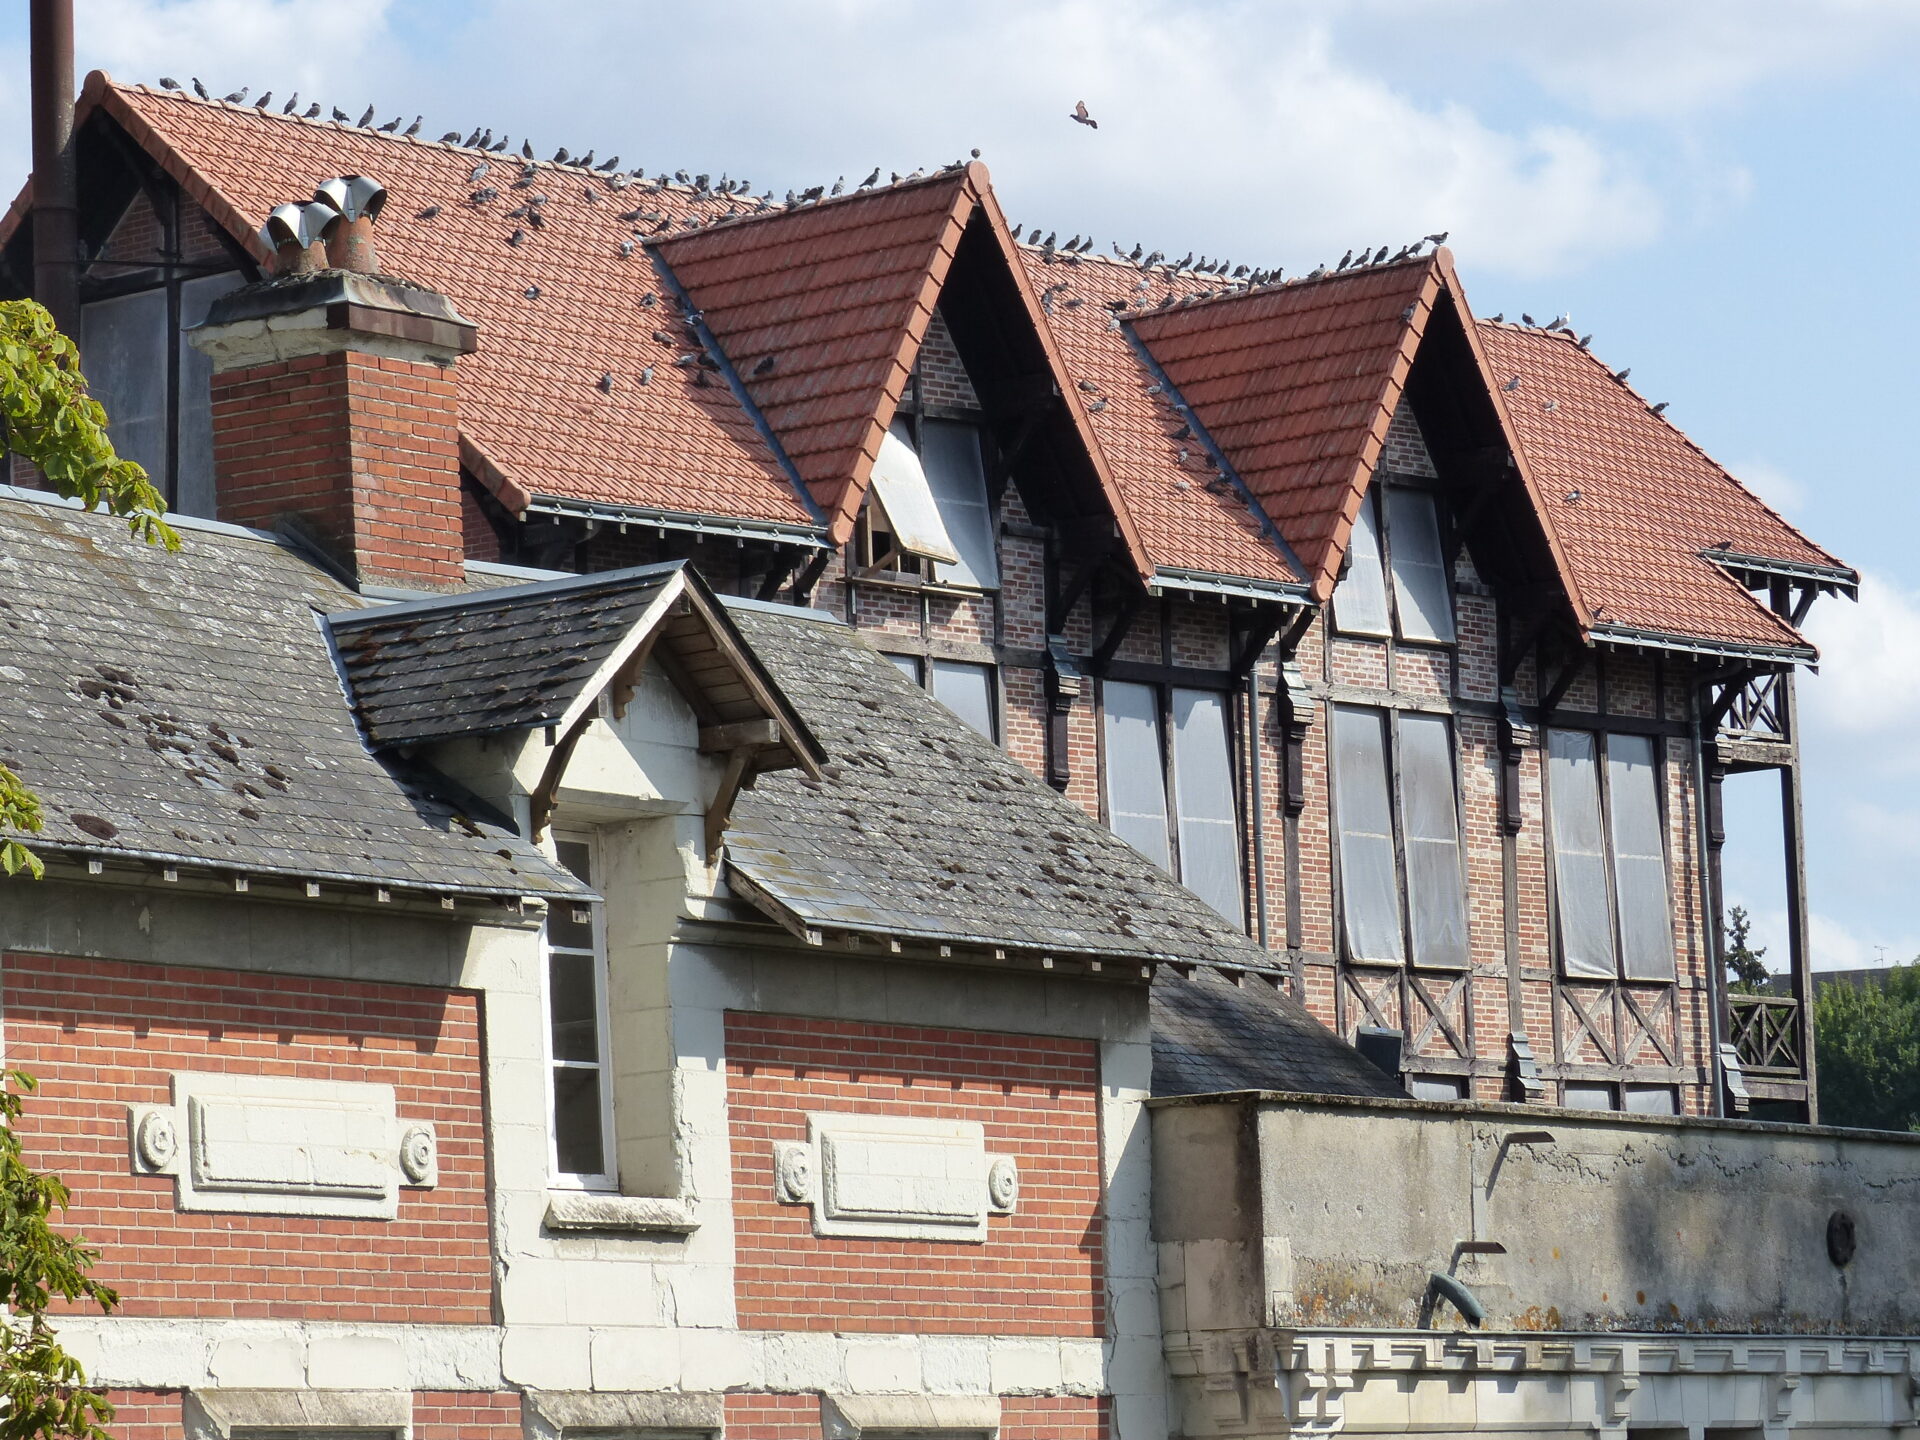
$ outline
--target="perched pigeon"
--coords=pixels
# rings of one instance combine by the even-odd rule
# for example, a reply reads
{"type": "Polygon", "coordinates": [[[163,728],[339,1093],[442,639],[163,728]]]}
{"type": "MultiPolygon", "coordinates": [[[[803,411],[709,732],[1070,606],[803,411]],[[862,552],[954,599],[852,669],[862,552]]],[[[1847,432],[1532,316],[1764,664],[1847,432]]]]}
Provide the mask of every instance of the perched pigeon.
{"type": "Polygon", "coordinates": [[[643,387],[649,385],[653,376],[655,368],[653,365],[648,365],[637,375],[637,383],[643,387]]]}
{"type": "Polygon", "coordinates": [[[754,377],[762,377],[769,374],[776,368],[777,362],[776,357],[769,354],[756,363],[751,372],[754,377]]]}
{"type": "Polygon", "coordinates": [[[423,123],[423,116],[417,115],[414,120],[402,133],[403,138],[413,138],[418,135],[423,123]]]}
{"type": "Polygon", "coordinates": [[[611,394],[614,387],[614,377],[611,371],[603,373],[597,383],[598,388],[604,393],[611,394]]]}
{"type": "Polygon", "coordinates": [[[1077,102],[1075,107],[1070,116],[1074,121],[1090,128],[1098,128],[1098,122],[1091,117],[1086,104],[1083,100],[1077,102]]]}
{"type": "Polygon", "coordinates": [[[459,131],[455,130],[444,133],[440,138],[440,144],[456,145],[460,141],[461,135],[459,131]]]}
{"type": "Polygon", "coordinates": [[[1521,377],[1516,374],[1503,384],[1502,389],[1507,392],[1517,391],[1520,387],[1521,381],[1521,377]]]}
{"type": "Polygon", "coordinates": [[[609,173],[619,169],[619,156],[616,154],[596,167],[599,171],[609,173]]]}
{"type": "Polygon", "coordinates": [[[531,161],[534,159],[534,153],[530,140],[523,139],[523,143],[520,149],[521,156],[526,160],[531,161]]]}
{"type": "Polygon", "coordinates": [[[1656,415],[1661,415],[1668,406],[1669,402],[1663,401],[1655,404],[1649,407],[1652,414],[1656,415]]]}
{"type": "Polygon", "coordinates": [[[876,166],[870,174],[860,184],[859,189],[871,188],[878,183],[881,171],[880,167],[876,166]]]}
{"type": "Polygon", "coordinates": [[[542,293],[540,287],[536,284],[530,283],[523,292],[524,298],[530,301],[537,300],[542,293]]]}
{"type": "Polygon", "coordinates": [[[299,94],[296,90],[282,109],[282,115],[292,116],[299,107],[299,94]]]}
{"type": "Polygon", "coordinates": [[[212,98],[202,81],[197,77],[190,77],[193,88],[198,97],[204,100],[208,100],[212,98]]]}
{"type": "Polygon", "coordinates": [[[396,115],[392,120],[378,127],[380,133],[394,134],[398,131],[404,119],[404,115],[396,115]]]}
{"type": "Polygon", "coordinates": [[[172,77],[163,76],[158,79],[158,84],[164,89],[171,91],[179,91],[183,89],[180,83],[172,77]]]}
{"type": "Polygon", "coordinates": [[[506,239],[505,243],[511,246],[518,246],[526,239],[527,231],[523,228],[516,228],[506,239]]]}
{"type": "Polygon", "coordinates": [[[249,92],[249,87],[242,86],[239,90],[222,97],[224,103],[237,105],[244,102],[249,92]]]}
{"type": "Polygon", "coordinates": [[[303,114],[302,118],[309,119],[313,119],[319,116],[322,108],[319,102],[312,102],[303,114]]]}
{"type": "Polygon", "coordinates": [[[369,126],[376,115],[376,108],[370,104],[356,123],[358,127],[365,128],[369,126]]]}
{"type": "Polygon", "coordinates": [[[349,121],[350,117],[336,105],[331,108],[331,117],[335,122],[345,123],[349,121]]]}
{"type": "Polygon", "coordinates": [[[272,101],[272,92],[269,90],[260,95],[254,102],[256,108],[264,111],[269,107],[272,101]]]}
{"type": "Polygon", "coordinates": [[[494,187],[488,186],[471,193],[468,198],[470,203],[477,206],[490,202],[498,197],[498,190],[494,187]]]}
{"type": "Polygon", "coordinates": [[[441,207],[437,205],[432,205],[417,213],[416,218],[423,221],[435,219],[441,212],[441,207]]]}
{"type": "Polygon", "coordinates": [[[476,184],[490,171],[491,167],[487,162],[483,161],[474,165],[469,174],[468,179],[469,184],[476,184]]]}
{"type": "Polygon", "coordinates": [[[549,163],[556,164],[567,164],[571,155],[566,146],[560,146],[555,152],[549,163]]]}

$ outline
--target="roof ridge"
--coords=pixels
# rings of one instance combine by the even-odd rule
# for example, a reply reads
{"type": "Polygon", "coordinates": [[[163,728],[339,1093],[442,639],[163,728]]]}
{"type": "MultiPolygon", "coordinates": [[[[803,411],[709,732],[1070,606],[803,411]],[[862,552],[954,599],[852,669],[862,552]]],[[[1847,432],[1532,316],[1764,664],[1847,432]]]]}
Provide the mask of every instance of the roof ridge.
{"type": "Polygon", "coordinates": [[[591,572],[561,578],[436,596],[331,613],[323,617],[329,629],[379,623],[395,617],[471,609],[478,610],[519,603],[529,598],[617,589],[688,568],[690,561],[672,560],[618,570],[591,572]]]}
{"type": "Polygon", "coordinates": [[[940,181],[967,180],[968,165],[961,164],[943,167],[938,171],[916,177],[904,177],[898,182],[859,188],[836,195],[826,195],[814,201],[771,202],[763,209],[715,217],[695,229],[672,230],[643,238],[642,244],[651,247],[726,227],[772,220],[807,211],[819,211],[832,206],[921,187],[940,181]]]}
{"type": "Polygon", "coordinates": [[[1129,319],[1143,319],[1176,311],[1218,306],[1224,303],[1275,294],[1294,289],[1323,285],[1331,281],[1344,280],[1363,274],[1377,274],[1388,270],[1420,264],[1431,267],[1435,256],[1413,256],[1368,267],[1351,266],[1345,271],[1329,272],[1323,275],[1285,278],[1259,286],[1240,285],[1223,293],[1179,300],[1171,304],[1121,312],[1129,319]]]}

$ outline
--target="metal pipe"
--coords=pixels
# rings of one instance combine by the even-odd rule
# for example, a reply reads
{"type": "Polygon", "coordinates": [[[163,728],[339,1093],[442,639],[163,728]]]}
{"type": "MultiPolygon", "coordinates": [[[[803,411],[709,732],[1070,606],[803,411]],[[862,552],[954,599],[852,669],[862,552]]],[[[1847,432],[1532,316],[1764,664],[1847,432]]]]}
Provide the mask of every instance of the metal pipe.
{"type": "Polygon", "coordinates": [[[1707,952],[1706,982],[1709,1025],[1709,1051],[1706,1068],[1709,1079],[1712,1117],[1723,1117],[1726,1111],[1720,1049],[1723,1038],[1723,1002],[1724,978],[1718,915],[1714,914],[1713,860],[1708,832],[1710,823],[1705,752],[1707,741],[1702,722],[1708,681],[1696,684],[1691,691],[1691,714],[1697,862],[1700,868],[1700,902],[1703,913],[1703,938],[1707,952]]]}
{"type": "Polygon", "coordinates": [[[1252,761],[1248,807],[1252,830],[1254,909],[1256,939],[1263,950],[1269,946],[1266,850],[1264,839],[1265,816],[1263,798],[1262,759],[1262,738],[1264,730],[1260,714],[1258,682],[1258,661],[1256,657],[1246,676],[1246,701],[1248,709],[1247,737],[1252,761]]]}
{"type": "Polygon", "coordinates": [[[63,332],[76,339],[79,325],[79,253],[76,175],[74,153],[74,32],[72,0],[31,0],[31,100],[32,118],[34,293],[63,332]]]}

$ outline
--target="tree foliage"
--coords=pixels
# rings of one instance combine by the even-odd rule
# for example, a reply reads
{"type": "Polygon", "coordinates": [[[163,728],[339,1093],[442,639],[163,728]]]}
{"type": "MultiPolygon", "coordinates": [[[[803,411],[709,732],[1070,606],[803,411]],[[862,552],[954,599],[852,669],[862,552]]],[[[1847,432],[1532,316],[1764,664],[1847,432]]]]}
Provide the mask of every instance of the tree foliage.
{"type": "Polygon", "coordinates": [[[0,1440],[108,1440],[104,1424],[113,1418],[113,1405],[88,1388],[82,1365],[61,1346],[46,1313],[54,1300],[91,1302],[108,1312],[119,1302],[115,1291],[88,1276],[98,1252],[54,1229],[53,1215],[68,1206],[68,1190],[58,1178],[37,1173],[25,1162],[18,1130],[24,1094],[36,1088],[31,1076],[9,1070],[0,1081],[0,1301],[7,1313],[0,1321],[0,1440]]]}
{"type": "Polygon", "coordinates": [[[1744,907],[1735,906],[1729,911],[1724,946],[1724,962],[1735,993],[1762,994],[1769,991],[1770,973],[1764,962],[1766,947],[1752,948],[1750,941],[1751,921],[1744,907]]]}
{"type": "Polygon", "coordinates": [[[1831,980],[1817,987],[1814,1012],[1820,1117],[1824,1123],[1861,1128],[1920,1132],[1920,965],[1920,961],[1867,978],[1861,985],[1831,980]]]}
{"type": "MultiPolygon", "coordinates": [[[[48,310],[31,300],[0,301],[0,444],[36,467],[56,493],[125,519],[135,537],[176,550],[180,539],[164,519],[165,503],[140,465],[118,457],[106,431],[107,417],[101,405],[90,397],[74,342],[57,329],[48,310]]],[[[38,833],[44,824],[38,801],[17,775],[0,764],[0,832],[38,833]]],[[[42,875],[43,865],[27,846],[16,839],[0,839],[0,873],[42,875]]]]}

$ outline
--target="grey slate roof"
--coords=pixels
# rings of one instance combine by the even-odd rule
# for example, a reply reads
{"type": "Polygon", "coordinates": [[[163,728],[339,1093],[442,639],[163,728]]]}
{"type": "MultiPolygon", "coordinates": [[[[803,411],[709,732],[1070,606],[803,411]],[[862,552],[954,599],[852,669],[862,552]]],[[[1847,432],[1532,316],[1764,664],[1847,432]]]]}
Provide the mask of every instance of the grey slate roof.
{"type": "Polygon", "coordinates": [[[557,721],[685,563],[674,562],[641,568],[349,612],[328,618],[364,734],[376,749],[537,727],[557,721]]]}
{"type": "Polygon", "coordinates": [[[255,532],[183,522],[183,547],[173,555],[132,540],[122,522],[0,487],[0,756],[44,802],[46,830],[29,841],[37,850],[153,860],[234,872],[504,895],[579,892],[579,884],[516,837],[465,817],[368,753],[354,728],[318,615],[359,604],[353,594],[290,548],[255,532]]]}
{"type": "Polygon", "coordinates": [[[845,625],[802,611],[730,603],[733,621],[826,750],[827,766],[820,782],[786,772],[764,776],[736,802],[727,836],[728,863],[759,894],[805,926],[932,941],[1148,960],[1207,961],[1242,968],[1271,968],[1271,957],[1199,899],[947,710],[845,625]]]}
{"type": "Polygon", "coordinates": [[[1319,1094],[1405,1098],[1404,1089],[1312,1016],[1296,999],[1253,977],[1238,986],[1217,971],[1201,966],[1187,978],[1164,970],[1156,974],[1150,997],[1153,1055],[1152,1093],[1157,1097],[1249,1090],[1274,1090],[1319,1094]]]}

